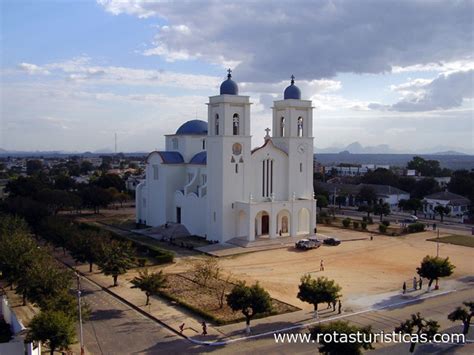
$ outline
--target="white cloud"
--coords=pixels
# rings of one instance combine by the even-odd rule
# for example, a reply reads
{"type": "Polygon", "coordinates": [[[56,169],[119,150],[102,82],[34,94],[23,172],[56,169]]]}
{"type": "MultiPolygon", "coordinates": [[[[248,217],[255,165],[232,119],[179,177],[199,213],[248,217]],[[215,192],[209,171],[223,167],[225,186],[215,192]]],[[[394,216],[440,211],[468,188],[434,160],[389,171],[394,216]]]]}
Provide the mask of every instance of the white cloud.
{"type": "Polygon", "coordinates": [[[37,65],[28,63],[21,63],[17,66],[20,71],[26,72],[33,75],[38,74],[47,75],[51,73],[47,70],[37,65]]]}
{"type": "Polygon", "coordinates": [[[406,112],[415,111],[413,112],[439,110],[445,110],[462,106],[465,99],[473,98],[474,94],[474,69],[469,70],[454,72],[447,74],[441,74],[436,78],[432,80],[420,79],[416,79],[400,85],[392,86],[392,90],[400,93],[402,97],[397,103],[390,105],[386,105],[378,103],[372,103],[367,106],[374,110],[384,110],[406,112]]]}
{"type": "Polygon", "coordinates": [[[172,61],[199,58],[211,63],[238,62],[236,69],[242,82],[276,82],[286,79],[290,70],[298,77],[309,80],[332,77],[339,73],[380,73],[392,70],[400,71],[434,69],[441,63],[445,66],[461,59],[472,63],[472,1],[461,1],[454,2],[413,0],[400,2],[396,0],[378,1],[373,0],[363,1],[336,0],[281,2],[261,1],[257,2],[199,1],[178,1],[99,0],[99,4],[112,14],[127,14],[143,18],[155,16],[166,20],[168,26],[160,28],[150,48],[144,52],[150,54],[154,53],[172,61]]]}

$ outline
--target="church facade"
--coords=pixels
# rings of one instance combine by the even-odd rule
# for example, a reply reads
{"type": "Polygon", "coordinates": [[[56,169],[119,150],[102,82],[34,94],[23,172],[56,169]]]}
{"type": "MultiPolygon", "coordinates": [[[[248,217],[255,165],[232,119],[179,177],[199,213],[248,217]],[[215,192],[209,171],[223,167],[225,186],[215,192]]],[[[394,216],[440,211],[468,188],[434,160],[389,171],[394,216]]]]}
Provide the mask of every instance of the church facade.
{"type": "Polygon", "coordinates": [[[219,95],[208,98],[208,121],[192,120],[184,123],[176,132],[165,136],[166,151],[155,151],[149,154],[146,160],[146,178],[136,188],[136,222],[151,226],[159,226],[169,222],[182,223],[192,234],[204,236],[209,240],[225,242],[233,238],[241,238],[252,241],[263,236],[273,238],[284,236],[305,236],[314,234],[316,226],[316,203],[313,190],[313,139],[312,135],[313,109],[311,101],[301,99],[301,94],[292,77],[291,84],[285,90],[283,100],[274,101],[273,112],[272,136],[268,130],[262,146],[251,149],[251,103],[248,96],[238,95],[238,85],[232,80],[230,70],[227,79],[221,85],[219,95]]]}

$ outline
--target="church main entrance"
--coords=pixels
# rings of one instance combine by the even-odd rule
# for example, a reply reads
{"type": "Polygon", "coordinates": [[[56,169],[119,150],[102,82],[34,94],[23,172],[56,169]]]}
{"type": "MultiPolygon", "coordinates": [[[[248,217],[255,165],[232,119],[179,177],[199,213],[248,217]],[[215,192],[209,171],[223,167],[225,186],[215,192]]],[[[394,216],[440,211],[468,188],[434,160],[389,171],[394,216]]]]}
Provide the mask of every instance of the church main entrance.
{"type": "Polygon", "coordinates": [[[262,235],[266,235],[269,234],[269,216],[267,215],[263,215],[262,218],[262,229],[261,233],[262,235]]]}

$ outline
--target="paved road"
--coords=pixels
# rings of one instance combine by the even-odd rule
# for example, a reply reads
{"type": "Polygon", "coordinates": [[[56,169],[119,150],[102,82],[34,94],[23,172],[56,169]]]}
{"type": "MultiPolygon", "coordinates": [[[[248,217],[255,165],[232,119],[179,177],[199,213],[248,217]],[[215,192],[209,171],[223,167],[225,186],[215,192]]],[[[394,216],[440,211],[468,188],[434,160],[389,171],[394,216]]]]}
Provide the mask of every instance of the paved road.
{"type": "Polygon", "coordinates": [[[144,316],[115,298],[86,279],[82,278],[81,283],[83,291],[83,298],[90,306],[92,311],[90,320],[85,323],[83,327],[84,333],[84,342],[87,353],[96,354],[123,354],[146,353],[157,353],[158,345],[162,345],[175,343],[177,350],[188,341],[182,340],[172,332],[144,316]]]}

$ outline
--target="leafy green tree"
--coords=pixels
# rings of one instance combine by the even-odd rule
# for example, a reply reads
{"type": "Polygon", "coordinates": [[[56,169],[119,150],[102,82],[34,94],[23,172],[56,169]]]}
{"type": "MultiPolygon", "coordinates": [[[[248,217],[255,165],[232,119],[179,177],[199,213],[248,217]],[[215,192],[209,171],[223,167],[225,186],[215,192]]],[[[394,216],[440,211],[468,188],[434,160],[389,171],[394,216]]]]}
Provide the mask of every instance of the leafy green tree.
{"type": "MultiPolygon", "coordinates": [[[[410,319],[408,319],[399,326],[395,328],[395,332],[399,332],[407,334],[414,335],[419,339],[422,335],[425,336],[428,341],[433,339],[433,337],[438,333],[439,325],[437,321],[431,320],[427,320],[422,317],[419,312],[415,314],[412,314],[410,319]]],[[[412,340],[416,337],[411,337],[411,342],[409,350],[411,353],[414,352],[415,346],[418,343],[412,340]]]]}
{"type": "Polygon", "coordinates": [[[125,190],[125,183],[124,181],[119,175],[115,174],[102,174],[95,182],[95,184],[100,187],[104,189],[114,188],[118,191],[120,192],[125,190]]]}
{"type": "Polygon", "coordinates": [[[84,205],[88,207],[93,208],[95,213],[100,213],[100,208],[104,208],[108,206],[112,202],[112,198],[109,192],[105,189],[99,187],[93,186],[85,188],[81,191],[81,195],[84,205]]]}
{"type": "Polygon", "coordinates": [[[465,170],[458,170],[453,173],[451,179],[448,185],[448,188],[450,192],[458,194],[464,196],[469,199],[470,199],[471,203],[474,203],[474,172],[465,170]]]}
{"type": "Polygon", "coordinates": [[[122,192],[117,195],[117,200],[120,204],[121,207],[123,207],[123,203],[124,203],[130,200],[131,198],[129,194],[124,192],[122,192]]]}
{"type": "Polygon", "coordinates": [[[87,262],[89,265],[89,272],[93,272],[93,264],[98,262],[103,243],[104,244],[110,243],[110,237],[108,233],[93,231],[84,230],[79,233],[72,238],[69,244],[70,253],[76,262],[85,263],[87,262]]]}
{"type": "Polygon", "coordinates": [[[76,227],[69,221],[63,218],[56,216],[51,216],[44,219],[39,228],[38,231],[42,238],[53,244],[56,247],[62,248],[65,253],[67,247],[70,241],[77,235],[78,231],[76,227]]]}
{"type": "Polygon", "coordinates": [[[27,174],[28,175],[30,176],[39,173],[43,168],[43,164],[41,160],[35,159],[30,159],[32,160],[27,160],[26,166],[27,174]]]}
{"type": "Polygon", "coordinates": [[[54,178],[54,188],[58,190],[63,190],[68,191],[73,190],[76,186],[76,184],[74,180],[70,177],[66,175],[59,175],[54,178]]]}
{"type": "Polygon", "coordinates": [[[149,297],[154,294],[158,294],[161,289],[165,287],[166,283],[166,278],[161,269],[158,273],[149,273],[147,268],[143,271],[139,271],[139,276],[134,278],[131,282],[133,284],[132,288],[137,288],[144,292],[146,296],[146,305],[149,305],[149,297]]]}
{"type": "Polygon", "coordinates": [[[388,203],[379,203],[374,205],[374,214],[379,215],[380,215],[380,221],[384,220],[383,219],[383,216],[387,216],[391,213],[390,206],[388,203]]]}
{"type": "Polygon", "coordinates": [[[433,160],[426,160],[416,155],[411,161],[407,163],[407,169],[413,169],[420,173],[423,176],[434,177],[441,176],[443,171],[440,167],[439,161],[433,160]]]}
{"type": "Polygon", "coordinates": [[[399,177],[395,173],[390,170],[383,168],[378,168],[368,172],[359,180],[363,183],[368,184],[383,185],[398,186],[399,182],[399,177]]]}
{"type": "Polygon", "coordinates": [[[437,181],[433,178],[425,178],[416,182],[413,188],[410,192],[410,194],[413,198],[417,198],[421,199],[426,196],[432,194],[441,190],[437,181]]]}
{"type": "Polygon", "coordinates": [[[125,274],[128,270],[134,266],[133,259],[134,261],[134,250],[130,242],[119,241],[111,239],[109,243],[103,244],[99,256],[98,264],[100,269],[105,275],[113,277],[114,286],[118,285],[117,279],[119,275],[125,274]]]}
{"type": "Polygon", "coordinates": [[[451,211],[451,209],[447,206],[438,205],[434,207],[435,214],[436,213],[440,215],[441,222],[443,222],[444,216],[444,215],[448,215],[451,211]]]}
{"type": "Polygon", "coordinates": [[[9,180],[5,188],[5,191],[8,192],[10,197],[14,197],[18,196],[29,197],[36,195],[40,190],[47,187],[45,183],[41,180],[36,177],[25,177],[21,176],[17,178],[9,180]]]}
{"type": "Polygon", "coordinates": [[[474,301],[469,301],[471,302],[463,302],[464,306],[467,306],[465,307],[458,307],[452,312],[448,315],[448,319],[452,321],[453,322],[458,321],[462,321],[463,325],[463,334],[466,335],[468,334],[472,317],[474,316],[474,301]]]}
{"type": "Polygon", "coordinates": [[[318,303],[329,303],[334,301],[340,298],[342,296],[340,294],[341,288],[334,280],[330,280],[325,277],[318,277],[317,279],[313,279],[310,275],[305,275],[301,278],[301,282],[299,286],[299,291],[297,296],[301,301],[306,302],[312,304],[314,308],[315,316],[317,316],[318,308],[318,303]]]}
{"type": "Polygon", "coordinates": [[[317,203],[317,207],[319,207],[320,211],[324,208],[328,206],[328,200],[326,196],[324,195],[317,195],[316,197],[317,203]]]}
{"type": "Polygon", "coordinates": [[[405,204],[402,208],[405,211],[412,211],[412,213],[416,216],[418,211],[422,209],[423,207],[422,201],[420,199],[414,198],[409,198],[411,199],[407,200],[405,204]]]}
{"type": "Polygon", "coordinates": [[[80,172],[83,174],[88,174],[89,172],[94,170],[94,168],[93,164],[89,161],[84,160],[84,161],[81,162],[80,167],[80,172]]]}
{"type": "Polygon", "coordinates": [[[18,278],[16,292],[22,295],[24,300],[26,299],[42,308],[50,300],[57,297],[68,290],[72,283],[72,273],[67,269],[60,268],[55,260],[48,254],[44,252],[37,256],[29,266],[25,273],[18,278]]]}
{"type": "Polygon", "coordinates": [[[341,205],[344,204],[346,204],[346,199],[348,198],[344,195],[338,195],[335,200],[338,205],[339,209],[341,209],[341,205]]]}
{"type": "Polygon", "coordinates": [[[19,196],[15,196],[17,197],[8,198],[3,205],[2,208],[5,212],[24,218],[35,232],[43,219],[50,215],[48,207],[44,204],[27,197],[19,196]]]}
{"type": "Polygon", "coordinates": [[[358,207],[358,211],[361,212],[366,212],[367,214],[367,218],[370,218],[370,215],[373,211],[374,213],[374,207],[370,205],[362,205],[358,207]]]}
{"type": "Polygon", "coordinates": [[[377,195],[375,191],[372,187],[368,186],[362,186],[358,193],[357,198],[361,201],[365,202],[369,205],[372,205],[377,199],[377,195]]]}
{"type": "Polygon", "coordinates": [[[417,272],[421,278],[425,278],[429,280],[428,286],[429,290],[434,280],[438,280],[439,278],[444,277],[450,276],[453,272],[455,266],[450,262],[448,256],[445,259],[438,257],[426,255],[428,256],[424,257],[421,263],[421,266],[417,268],[417,272]]]}
{"type": "Polygon", "coordinates": [[[246,319],[246,333],[250,334],[250,321],[256,314],[269,313],[272,309],[272,300],[268,292],[265,290],[257,283],[251,286],[247,286],[244,282],[239,282],[227,296],[227,303],[233,311],[241,311],[246,319]]]}
{"type": "Polygon", "coordinates": [[[29,325],[26,340],[26,342],[40,341],[43,343],[47,344],[50,349],[50,354],[53,355],[56,349],[65,350],[69,349],[69,346],[75,342],[75,323],[74,319],[60,311],[42,311],[33,318],[29,325]]]}
{"type": "Polygon", "coordinates": [[[320,353],[329,355],[334,354],[347,354],[356,355],[363,354],[361,349],[368,350],[373,349],[371,342],[366,342],[365,339],[372,339],[372,335],[371,326],[361,327],[351,325],[345,321],[337,321],[326,324],[319,324],[311,328],[310,331],[313,341],[319,339],[320,346],[319,351],[320,353]],[[350,334],[362,334],[361,341],[352,342],[346,341],[340,341],[344,339],[350,339],[350,334]],[[324,334],[332,334],[331,341],[324,341],[324,334]],[[334,339],[334,333],[339,334],[339,339],[334,339]]]}

